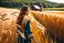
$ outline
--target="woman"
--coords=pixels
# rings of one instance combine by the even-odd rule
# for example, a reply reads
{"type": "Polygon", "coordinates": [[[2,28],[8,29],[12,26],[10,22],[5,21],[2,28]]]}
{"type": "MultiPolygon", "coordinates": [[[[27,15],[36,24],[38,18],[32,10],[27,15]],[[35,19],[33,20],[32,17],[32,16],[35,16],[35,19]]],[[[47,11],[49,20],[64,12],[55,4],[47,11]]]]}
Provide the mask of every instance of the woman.
{"type": "Polygon", "coordinates": [[[29,10],[28,6],[25,5],[23,6],[22,7],[19,14],[17,21],[18,26],[17,27],[18,30],[17,30],[19,34],[18,35],[18,43],[31,43],[31,40],[34,40],[35,43],[39,43],[37,41],[32,34],[31,30],[30,29],[30,20],[28,20],[28,16],[29,12],[28,10],[29,10]]]}

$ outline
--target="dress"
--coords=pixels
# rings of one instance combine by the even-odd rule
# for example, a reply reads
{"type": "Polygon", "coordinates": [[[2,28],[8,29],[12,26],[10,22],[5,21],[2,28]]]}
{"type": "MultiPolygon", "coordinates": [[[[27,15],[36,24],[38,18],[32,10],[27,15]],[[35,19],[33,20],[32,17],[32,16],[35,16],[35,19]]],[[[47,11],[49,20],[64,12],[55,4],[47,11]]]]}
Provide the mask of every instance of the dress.
{"type": "MultiPolygon", "coordinates": [[[[32,31],[31,33],[30,26],[30,20],[27,20],[27,22],[25,26],[25,29],[24,34],[26,38],[27,39],[23,39],[20,35],[19,33],[18,35],[18,43],[31,43],[30,38],[33,38],[32,31]],[[28,37],[29,37],[29,38],[28,39],[28,37]]],[[[16,28],[19,29],[20,32],[20,28],[18,27],[16,28]]],[[[22,31],[21,30],[21,32],[22,32],[22,31]]]]}

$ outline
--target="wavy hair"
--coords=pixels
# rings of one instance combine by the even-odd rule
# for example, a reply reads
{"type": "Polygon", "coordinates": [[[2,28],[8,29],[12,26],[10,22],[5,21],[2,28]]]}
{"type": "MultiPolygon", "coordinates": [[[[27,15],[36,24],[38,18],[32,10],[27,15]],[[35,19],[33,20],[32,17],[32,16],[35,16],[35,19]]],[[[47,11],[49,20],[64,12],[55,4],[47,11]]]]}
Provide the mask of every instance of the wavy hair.
{"type": "Polygon", "coordinates": [[[25,5],[21,7],[19,15],[17,19],[17,24],[20,25],[21,25],[21,23],[27,10],[28,10],[28,6],[25,5]]]}

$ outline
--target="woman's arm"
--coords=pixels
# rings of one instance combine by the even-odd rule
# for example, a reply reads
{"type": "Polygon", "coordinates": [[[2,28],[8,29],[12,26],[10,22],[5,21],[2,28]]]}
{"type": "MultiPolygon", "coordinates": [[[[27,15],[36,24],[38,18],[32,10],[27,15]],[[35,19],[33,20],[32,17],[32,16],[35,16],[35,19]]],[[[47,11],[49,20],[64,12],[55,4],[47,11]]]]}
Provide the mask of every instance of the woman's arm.
{"type": "Polygon", "coordinates": [[[38,42],[34,37],[30,39],[34,41],[34,43],[38,43],[38,42]]]}
{"type": "Polygon", "coordinates": [[[28,35],[28,37],[29,39],[34,41],[34,43],[38,43],[38,42],[35,38],[32,33],[28,35]]]}
{"type": "Polygon", "coordinates": [[[17,24],[17,33],[21,35],[20,36],[25,39],[26,39],[23,33],[19,30],[21,27],[21,26],[17,24]]]}

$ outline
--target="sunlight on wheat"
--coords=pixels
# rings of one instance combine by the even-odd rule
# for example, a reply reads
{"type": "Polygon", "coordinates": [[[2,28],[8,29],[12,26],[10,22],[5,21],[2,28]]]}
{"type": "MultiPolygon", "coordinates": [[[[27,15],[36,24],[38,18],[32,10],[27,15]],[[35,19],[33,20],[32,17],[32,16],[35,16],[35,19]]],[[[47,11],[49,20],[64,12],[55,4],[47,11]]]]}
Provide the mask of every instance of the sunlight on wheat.
{"type": "MultiPolygon", "coordinates": [[[[39,43],[53,43],[53,41],[51,37],[50,38],[50,33],[48,32],[50,32],[57,37],[59,37],[59,40],[63,38],[64,40],[64,33],[63,35],[64,31],[64,14],[63,16],[64,12],[49,12],[43,11],[45,12],[38,12],[40,13],[36,12],[30,12],[29,18],[30,20],[30,26],[35,38],[36,38],[39,43]],[[56,29],[56,30],[55,31],[55,29],[56,29]]],[[[16,21],[18,16],[19,10],[14,10],[16,9],[12,10],[14,9],[3,9],[5,8],[1,9],[3,11],[0,11],[0,43],[17,43],[18,40],[17,39],[18,34],[16,32],[16,28],[17,30],[16,25],[16,21]]],[[[34,43],[33,39],[31,42],[34,43]]],[[[54,41],[54,43],[55,43],[55,42],[54,41]]]]}

